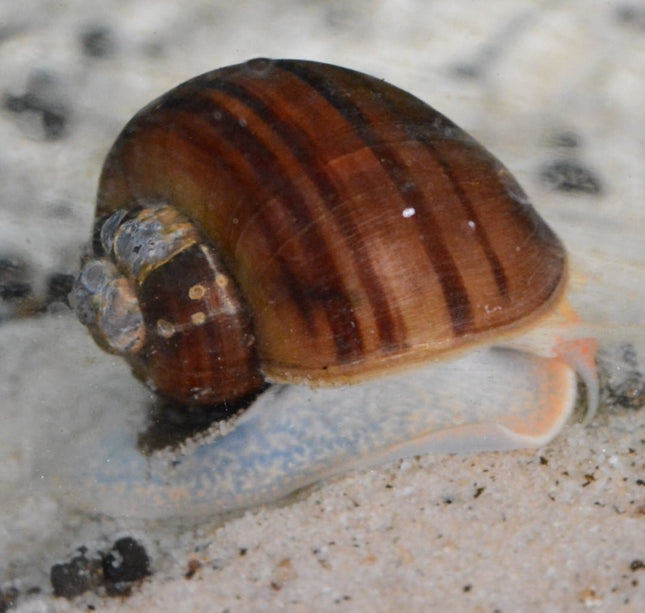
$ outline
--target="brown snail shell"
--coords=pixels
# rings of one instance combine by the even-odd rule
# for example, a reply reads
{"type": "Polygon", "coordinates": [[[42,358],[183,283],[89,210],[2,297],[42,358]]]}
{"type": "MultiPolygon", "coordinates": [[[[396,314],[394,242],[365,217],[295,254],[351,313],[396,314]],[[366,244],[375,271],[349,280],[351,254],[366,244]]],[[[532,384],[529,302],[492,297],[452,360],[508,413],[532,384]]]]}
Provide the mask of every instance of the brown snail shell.
{"type": "Polygon", "coordinates": [[[86,262],[74,292],[78,312],[102,346],[126,356],[138,377],[161,393],[188,404],[225,402],[253,392],[266,380],[331,385],[355,381],[516,333],[555,307],[566,283],[566,260],[563,245],[533,209],[522,189],[499,161],[451,121],[415,97],[380,80],[345,68],[307,61],[258,59],[203,74],[178,86],[144,108],[125,126],[105,161],[98,194],[95,258],[86,262]]]}

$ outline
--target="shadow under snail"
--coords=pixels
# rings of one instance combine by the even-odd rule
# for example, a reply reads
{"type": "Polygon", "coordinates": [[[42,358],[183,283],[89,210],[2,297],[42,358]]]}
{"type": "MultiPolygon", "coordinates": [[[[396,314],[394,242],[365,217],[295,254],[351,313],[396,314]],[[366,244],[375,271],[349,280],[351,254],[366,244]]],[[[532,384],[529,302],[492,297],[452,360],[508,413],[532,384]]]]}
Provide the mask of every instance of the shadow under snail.
{"type": "Polygon", "coordinates": [[[74,497],[97,500],[97,488],[110,486],[115,506],[106,511],[152,517],[219,513],[272,500],[339,471],[421,452],[495,450],[545,445],[561,428],[577,403],[577,371],[587,386],[587,420],[597,410],[598,386],[594,362],[596,339],[585,331],[567,300],[567,259],[562,243],[539,216],[507,168],[455,124],[414,96],[371,76],[335,66],[310,61],[258,59],[206,73],[176,87],[141,110],[124,128],[106,159],[100,182],[92,253],[85,258],[72,295],[77,314],[102,348],[125,357],[136,376],[157,392],[188,405],[227,403],[275,382],[251,406],[230,432],[171,461],[146,458],[136,449],[134,434],[105,432],[103,447],[69,469],[74,497]]]}

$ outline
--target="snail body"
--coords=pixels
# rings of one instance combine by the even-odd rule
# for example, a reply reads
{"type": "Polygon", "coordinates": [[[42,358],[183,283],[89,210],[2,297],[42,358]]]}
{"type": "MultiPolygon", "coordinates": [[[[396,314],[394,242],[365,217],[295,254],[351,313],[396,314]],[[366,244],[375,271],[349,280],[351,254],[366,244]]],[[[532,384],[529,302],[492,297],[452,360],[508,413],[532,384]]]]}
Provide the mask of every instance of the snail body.
{"type": "Polygon", "coordinates": [[[576,370],[586,381],[589,419],[596,409],[598,393],[594,361],[595,339],[581,332],[567,300],[567,258],[562,243],[535,211],[519,185],[499,161],[452,122],[415,97],[370,76],[335,66],[306,61],[260,59],[206,73],[173,89],[140,111],[125,127],[107,157],[100,181],[92,255],[86,257],[72,296],[79,317],[103,348],[126,357],[136,375],[156,391],[187,405],[227,403],[260,391],[267,381],[278,384],[259,397],[231,433],[197,449],[157,475],[129,437],[105,435],[104,452],[95,454],[100,465],[83,466],[98,484],[113,483],[121,502],[129,495],[155,498],[157,510],[141,510],[142,515],[184,514],[180,507],[191,499],[195,508],[225,511],[274,499],[334,472],[424,450],[469,451],[543,445],[558,432],[576,403],[576,370]],[[213,487],[195,487],[207,480],[213,487]]]}

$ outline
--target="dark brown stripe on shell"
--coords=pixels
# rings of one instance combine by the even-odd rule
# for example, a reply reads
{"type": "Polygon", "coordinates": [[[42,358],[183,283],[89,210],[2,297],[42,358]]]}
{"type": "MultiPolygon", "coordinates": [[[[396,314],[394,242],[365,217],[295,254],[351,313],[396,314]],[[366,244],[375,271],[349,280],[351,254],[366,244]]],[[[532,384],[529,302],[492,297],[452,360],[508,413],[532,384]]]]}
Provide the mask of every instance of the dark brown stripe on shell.
{"type": "Polygon", "coordinates": [[[509,294],[508,281],[504,268],[499,258],[494,250],[486,232],[484,225],[477,214],[476,210],[467,194],[458,179],[433,145],[428,137],[422,136],[419,139],[438,164],[444,174],[450,182],[454,191],[462,206],[465,210],[470,220],[474,222],[475,226],[474,230],[475,236],[481,247],[487,260],[496,283],[500,295],[507,298],[509,294]]]}
{"type": "MultiPolygon", "coordinates": [[[[293,301],[301,308],[311,303],[314,295],[323,308],[334,338],[338,358],[340,362],[350,362],[361,358],[363,346],[358,323],[351,303],[324,238],[314,230],[313,219],[307,206],[306,197],[292,186],[288,174],[273,151],[241,124],[239,118],[210,97],[195,93],[191,96],[168,97],[164,102],[164,108],[192,114],[209,127],[224,140],[235,145],[243,153],[256,175],[257,186],[265,186],[266,192],[274,196],[279,195],[300,229],[311,229],[308,237],[313,241],[311,250],[325,269],[325,273],[318,276],[328,283],[323,286],[305,289],[287,261],[280,257],[270,222],[260,206],[258,213],[262,218],[266,238],[272,248],[293,301]]],[[[195,146],[207,150],[213,150],[213,139],[208,140],[206,134],[193,130],[186,138],[195,146]]],[[[302,312],[313,334],[313,314],[306,311],[302,312]]],[[[229,165],[231,172],[239,174],[239,170],[229,165]]],[[[185,124],[176,121],[175,127],[181,125],[185,131],[185,124]]],[[[224,156],[219,156],[218,163],[222,163],[224,156]]]]}
{"type": "Polygon", "coordinates": [[[431,240],[423,240],[422,244],[428,258],[438,277],[455,336],[461,336],[475,331],[473,312],[471,302],[461,274],[439,230],[439,226],[423,193],[417,188],[414,179],[407,174],[406,167],[390,144],[384,143],[368,117],[323,74],[316,73],[314,65],[288,60],[276,62],[280,68],[288,71],[312,88],[341,114],[366,145],[374,152],[378,151],[378,159],[382,167],[408,206],[412,207],[416,212],[414,219],[421,228],[437,228],[431,240]]]}

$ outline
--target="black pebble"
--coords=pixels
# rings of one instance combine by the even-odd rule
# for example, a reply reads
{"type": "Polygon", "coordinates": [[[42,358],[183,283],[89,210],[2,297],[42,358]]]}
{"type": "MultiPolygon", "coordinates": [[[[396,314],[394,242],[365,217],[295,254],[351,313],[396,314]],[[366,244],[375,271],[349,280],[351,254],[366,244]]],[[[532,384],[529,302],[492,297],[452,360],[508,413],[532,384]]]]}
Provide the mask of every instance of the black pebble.
{"type": "Polygon", "coordinates": [[[0,613],[5,613],[16,606],[17,600],[19,594],[18,589],[11,587],[4,589],[0,590],[0,613]]]}
{"type": "Polygon", "coordinates": [[[32,295],[31,276],[30,269],[26,262],[18,257],[6,256],[4,257],[0,256],[0,299],[9,302],[26,298],[32,295]]]}
{"type": "Polygon", "coordinates": [[[56,564],[50,569],[50,581],[55,595],[69,599],[74,598],[88,591],[109,596],[128,596],[131,592],[132,583],[150,575],[150,560],[144,547],[131,537],[123,537],[115,542],[110,551],[106,554],[100,553],[95,557],[87,557],[85,547],[79,548],[80,555],[73,557],[69,562],[56,564]]]}
{"type": "Polygon", "coordinates": [[[580,138],[575,132],[571,131],[565,131],[554,134],[551,138],[551,145],[555,147],[566,149],[574,149],[580,147],[580,138]]]}
{"type": "Polygon", "coordinates": [[[96,58],[104,58],[112,56],[115,51],[115,44],[111,30],[107,27],[102,25],[96,25],[87,28],[81,35],[81,47],[84,54],[89,57],[96,58]]]}
{"type": "Polygon", "coordinates": [[[111,551],[104,556],[103,563],[103,570],[106,581],[115,583],[136,581],[150,575],[150,560],[144,547],[131,537],[124,537],[115,542],[111,551]]]}
{"type": "Polygon", "coordinates": [[[62,302],[68,306],[69,306],[69,301],[68,297],[72,289],[74,282],[74,278],[72,275],[61,273],[54,273],[47,279],[47,290],[46,303],[51,304],[57,302],[62,302]]]}
{"type": "Polygon", "coordinates": [[[616,8],[615,13],[618,19],[621,24],[632,26],[641,30],[645,30],[645,8],[635,3],[631,5],[623,5],[616,8]]]}
{"type": "Polygon", "coordinates": [[[558,191],[574,193],[578,193],[591,194],[595,195],[601,193],[602,189],[600,181],[595,173],[575,160],[558,160],[547,164],[540,170],[540,180],[549,188],[558,191]]]}
{"type": "Polygon", "coordinates": [[[35,122],[40,136],[46,140],[52,141],[61,139],[65,135],[69,120],[69,110],[61,98],[59,91],[59,84],[57,79],[49,73],[43,71],[34,73],[29,79],[25,92],[18,94],[6,93],[3,102],[4,108],[10,112],[17,115],[26,116],[30,121],[35,122]]]}
{"type": "Polygon", "coordinates": [[[50,581],[55,595],[69,599],[73,598],[89,590],[95,589],[101,585],[103,578],[103,567],[100,559],[88,559],[83,552],[81,555],[74,557],[70,562],[53,565],[50,571],[50,581]]]}

